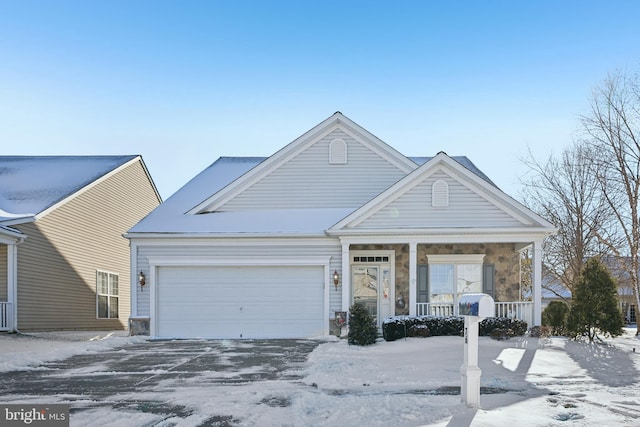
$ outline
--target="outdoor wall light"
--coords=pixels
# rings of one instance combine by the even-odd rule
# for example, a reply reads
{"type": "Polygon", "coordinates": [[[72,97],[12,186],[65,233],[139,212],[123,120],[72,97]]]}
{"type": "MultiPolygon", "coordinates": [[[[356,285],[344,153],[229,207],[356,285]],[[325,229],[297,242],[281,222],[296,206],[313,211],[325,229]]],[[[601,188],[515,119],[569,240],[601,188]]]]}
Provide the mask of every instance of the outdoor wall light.
{"type": "Polygon", "coordinates": [[[146,283],[145,276],[143,272],[141,271],[138,277],[138,280],[142,290],[146,283]]]}
{"type": "Polygon", "coordinates": [[[335,270],[333,276],[333,282],[336,289],[337,290],[339,282],[339,276],[337,270],[335,270]]]}

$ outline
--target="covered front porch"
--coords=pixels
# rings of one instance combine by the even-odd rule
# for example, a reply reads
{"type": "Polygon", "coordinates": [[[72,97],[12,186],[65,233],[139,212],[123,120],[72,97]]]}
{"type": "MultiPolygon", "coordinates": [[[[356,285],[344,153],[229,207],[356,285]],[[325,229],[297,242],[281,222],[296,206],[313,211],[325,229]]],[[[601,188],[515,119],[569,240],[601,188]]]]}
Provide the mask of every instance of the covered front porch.
{"type": "Polygon", "coordinates": [[[343,237],[341,238],[342,250],[342,310],[347,311],[354,302],[364,302],[378,322],[387,317],[397,315],[410,315],[457,316],[458,297],[466,293],[482,292],[491,295],[496,302],[496,316],[524,320],[530,327],[541,325],[541,240],[517,239],[505,236],[487,241],[476,236],[476,242],[469,236],[446,240],[432,236],[421,239],[412,238],[400,243],[392,237],[377,237],[373,243],[371,237],[343,237]]]}

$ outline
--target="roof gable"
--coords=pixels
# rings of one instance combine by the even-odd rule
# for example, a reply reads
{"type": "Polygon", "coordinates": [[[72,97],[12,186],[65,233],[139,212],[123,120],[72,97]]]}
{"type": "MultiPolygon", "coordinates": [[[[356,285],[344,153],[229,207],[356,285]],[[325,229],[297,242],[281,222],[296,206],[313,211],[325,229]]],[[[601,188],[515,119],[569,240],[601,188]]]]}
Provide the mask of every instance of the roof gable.
{"type": "Polygon", "coordinates": [[[338,112],[333,115],[283,148],[229,185],[207,198],[186,213],[193,214],[221,211],[238,211],[250,209],[255,206],[268,209],[312,207],[333,207],[340,208],[349,206],[356,208],[419,166],[415,163],[338,112]],[[341,161],[336,161],[335,145],[336,140],[344,143],[346,151],[341,161]]]}
{"type": "Polygon", "coordinates": [[[414,230],[443,229],[538,228],[553,232],[554,226],[504,193],[487,180],[456,160],[441,152],[375,198],[330,228],[329,232],[335,234],[354,232],[379,232],[383,230],[414,230]],[[437,204],[433,198],[434,184],[441,192],[444,187],[448,193],[446,199],[436,195],[438,199],[437,204]]]}
{"type": "Polygon", "coordinates": [[[131,161],[140,157],[133,155],[124,156],[0,156],[0,221],[6,225],[26,222],[34,220],[75,194],[131,161]]]}

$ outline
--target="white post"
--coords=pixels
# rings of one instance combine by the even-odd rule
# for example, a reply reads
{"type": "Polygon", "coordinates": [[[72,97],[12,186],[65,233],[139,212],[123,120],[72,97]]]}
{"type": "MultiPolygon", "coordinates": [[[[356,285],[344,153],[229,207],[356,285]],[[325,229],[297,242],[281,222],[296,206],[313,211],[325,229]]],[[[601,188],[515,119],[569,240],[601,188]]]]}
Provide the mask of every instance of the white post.
{"type": "Polygon", "coordinates": [[[542,241],[535,241],[533,244],[532,256],[533,272],[533,296],[533,325],[528,326],[541,326],[541,302],[542,262],[542,241]]]}
{"type": "Polygon", "coordinates": [[[462,381],[461,390],[461,400],[469,407],[478,408],[480,401],[480,384],[481,370],[478,366],[478,347],[479,325],[480,318],[477,316],[464,316],[464,355],[463,364],[461,368],[461,377],[462,381]]]}
{"type": "Polygon", "coordinates": [[[464,294],[459,299],[458,310],[464,317],[464,355],[463,364],[461,368],[461,399],[468,407],[479,408],[480,400],[480,384],[481,370],[478,366],[479,323],[481,319],[495,316],[495,303],[492,297],[486,294],[464,294]]]}
{"type": "Polygon", "coordinates": [[[7,297],[9,304],[8,308],[9,310],[8,317],[10,330],[13,332],[18,332],[18,287],[17,283],[18,277],[17,271],[18,267],[17,258],[17,243],[7,245],[7,278],[8,282],[7,297]]]}
{"type": "Polygon", "coordinates": [[[342,280],[342,301],[341,305],[343,311],[348,313],[351,301],[351,288],[350,281],[351,277],[350,268],[350,262],[349,243],[341,242],[342,252],[342,272],[341,276],[342,280]]]}
{"type": "Polygon", "coordinates": [[[417,300],[417,242],[410,242],[409,245],[409,309],[409,315],[415,316],[417,312],[416,308],[417,300]]]}

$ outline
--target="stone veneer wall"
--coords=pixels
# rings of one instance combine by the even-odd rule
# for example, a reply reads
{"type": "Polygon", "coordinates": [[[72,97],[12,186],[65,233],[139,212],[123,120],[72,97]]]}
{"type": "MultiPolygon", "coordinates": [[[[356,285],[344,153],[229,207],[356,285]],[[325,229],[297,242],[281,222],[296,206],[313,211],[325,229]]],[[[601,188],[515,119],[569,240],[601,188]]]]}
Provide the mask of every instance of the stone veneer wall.
{"type": "MultiPolygon", "coordinates": [[[[511,243],[491,243],[489,244],[419,244],[417,248],[418,265],[428,264],[427,254],[485,254],[484,263],[495,265],[495,293],[494,298],[496,302],[519,301],[520,286],[519,281],[519,252],[515,250],[515,245],[511,243]]],[[[409,244],[377,245],[351,245],[350,251],[371,250],[395,250],[395,315],[409,315],[409,244]]]]}

